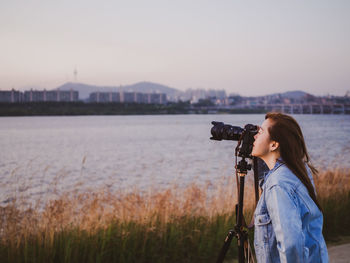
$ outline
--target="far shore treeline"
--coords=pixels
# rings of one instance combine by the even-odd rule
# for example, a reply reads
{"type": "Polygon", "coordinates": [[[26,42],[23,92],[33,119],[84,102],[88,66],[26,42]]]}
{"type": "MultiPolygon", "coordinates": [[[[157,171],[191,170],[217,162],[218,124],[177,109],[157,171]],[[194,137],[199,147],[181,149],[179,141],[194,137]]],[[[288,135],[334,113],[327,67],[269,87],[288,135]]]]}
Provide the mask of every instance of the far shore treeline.
{"type": "Polygon", "coordinates": [[[256,113],[265,113],[266,111],[262,109],[232,109],[218,108],[205,101],[201,101],[200,103],[194,104],[190,104],[190,102],[182,102],[162,104],[123,103],[95,103],[73,102],[39,102],[17,103],[0,103],[0,116],[66,116],[89,115],[140,115],[173,114],[217,114],[224,113],[233,114],[256,113]]]}

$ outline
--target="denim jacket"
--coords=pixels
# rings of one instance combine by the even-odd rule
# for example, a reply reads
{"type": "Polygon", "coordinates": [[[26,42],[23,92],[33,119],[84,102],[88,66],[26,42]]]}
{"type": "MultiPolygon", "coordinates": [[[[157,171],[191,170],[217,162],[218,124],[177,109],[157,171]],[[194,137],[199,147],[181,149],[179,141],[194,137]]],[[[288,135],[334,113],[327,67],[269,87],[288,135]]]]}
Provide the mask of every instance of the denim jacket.
{"type": "MultiPolygon", "coordinates": [[[[327,248],[322,233],[323,215],[309,195],[307,189],[299,179],[279,160],[277,160],[275,167],[266,174],[262,183],[263,192],[257,205],[254,216],[255,231],[254,238],[254,244],[257,262],[328,262],[328,257],[327,248]]],[[[313,184],[313,182],[310,169],[307,166],[309,176],[313,184]]]]}

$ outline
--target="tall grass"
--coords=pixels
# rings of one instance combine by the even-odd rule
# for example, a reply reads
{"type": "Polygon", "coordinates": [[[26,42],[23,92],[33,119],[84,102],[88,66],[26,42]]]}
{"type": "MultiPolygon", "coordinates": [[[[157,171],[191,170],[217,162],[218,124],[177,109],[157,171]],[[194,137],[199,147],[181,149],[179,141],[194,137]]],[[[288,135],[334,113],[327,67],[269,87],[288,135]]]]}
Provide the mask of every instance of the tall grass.
{"type": "Polygon", "coordinates": [[[315,183],[319,200],[322,208],[323,209],[324,219],[323,233],[326,241],[332,241],[337,239],[337,237],[343,235],[350,236],[350,169],[336,169],[334,170],[329,170],[324,172],[317,178],[315,178],[315,183]]]}
{"type": "MultiPolygon", "coordinates": [[[[194,184],[182,189],[175,185],[165,190],[141,192],[136,189],[130,193],[112,192],[107,189],[92,193],[65,193],[58,199],[49,201],[43,207],[35,206],[23,208],[17,198],[0,209],[0,262],[212,262],[216,259],[228,230],[234,226],[235,181],[225,178],[218,182],[199,186],[194,184]]],[[[318,196],[324,211],[324,236],[329,240],[344,234],[350,234],[350,170],[339,170],[322,172],[315,180],[318,196]]],[[[252,215],[254,202],[252,191],[247,183],[245,199],[245,214],[252,215]]],[[[233,258],[236,254],[236,244],[234,240],[226,258],[233,258]]]]}

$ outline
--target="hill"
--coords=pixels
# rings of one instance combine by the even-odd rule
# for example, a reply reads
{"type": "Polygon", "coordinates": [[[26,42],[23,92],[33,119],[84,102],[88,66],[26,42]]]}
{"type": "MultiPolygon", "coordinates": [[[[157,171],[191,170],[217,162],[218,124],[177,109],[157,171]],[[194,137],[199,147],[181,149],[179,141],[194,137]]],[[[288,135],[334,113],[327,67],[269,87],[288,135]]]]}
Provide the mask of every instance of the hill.
{"type": "Polygon", "coordinates": [[[305,98],[307,96],[312,95],[303,91],[287,91],[289,92],[285,92],[281,94],[282,96],[283,97],[297,99],[305,98]]]}
{"type": "Polygon", "coordinates": [[[118,92],[122,91],[129,92],[152,93],[165,93],[170,98],[174,97],[182,91],[160,84],[149,82],[141,82],[130,85],[118,86],[102,86],[92,85],[81,83],[77,83],[69,82],[57,87],[57,89],[64,90],[69,90],[73,89],[79,92],[79,99],[84,100],[88,98],[90,93],[98,91],[103,92],[118,92]]]}
{"type": "Polygon", "coordinates": [[[303,91],[298,90],[296,91],[290,91],[282,93],[278,93],[267,95],[268,96],[274,96],[279,95],[284,98],[296,99],[298,100],[306,97],[307,96],[314,96],[310,94],[303,91]]]}

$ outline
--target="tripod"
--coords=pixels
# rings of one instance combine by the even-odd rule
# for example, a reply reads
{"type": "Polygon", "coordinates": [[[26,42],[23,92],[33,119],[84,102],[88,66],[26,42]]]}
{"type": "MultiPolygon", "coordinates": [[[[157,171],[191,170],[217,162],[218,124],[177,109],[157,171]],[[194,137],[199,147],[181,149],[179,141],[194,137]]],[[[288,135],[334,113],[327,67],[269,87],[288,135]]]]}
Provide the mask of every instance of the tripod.
{"type": "MultiPolygon", "coordinates": [[[[243,215],[244,186],[246,173],[251,169],[251,165],[247,163],[247,162],[243,156],[237,165],[236,163],[236,173],[238,196],[238,203],[235,207],[236,219],[236,223],[234,229],[230,229],[225,239],[224,244],[217,259],[216,263],[222,263],[228,250],[234,235],[237,239],[238,253],[238,263],[255,262],[253,253],[250,246],[248,238],[248,231],[243,215]],[[237,181],[239,176],[239,182],[237,181]]],[[[259,198],[258,189],[258,173],[257,158],[253,157],[254,177],[255,192],[256,204],[259,198]]]]}

